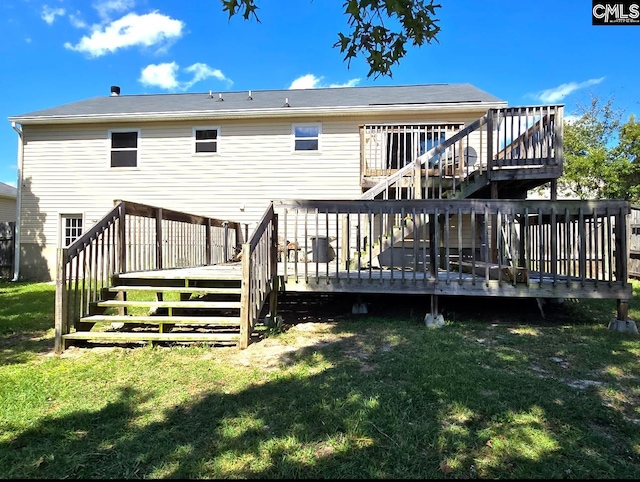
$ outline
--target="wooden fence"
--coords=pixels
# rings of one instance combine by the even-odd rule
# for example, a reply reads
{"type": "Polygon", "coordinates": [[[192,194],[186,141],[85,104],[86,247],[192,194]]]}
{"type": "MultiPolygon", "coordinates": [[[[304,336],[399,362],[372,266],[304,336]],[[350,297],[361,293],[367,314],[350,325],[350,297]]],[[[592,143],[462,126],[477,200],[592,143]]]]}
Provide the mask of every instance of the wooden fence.
{"type": "Polygon", "coordinates": [[[0,225],[0,278],[9,278],[13,276],[15,247],[15,222],[2,222],[0,225]]]}

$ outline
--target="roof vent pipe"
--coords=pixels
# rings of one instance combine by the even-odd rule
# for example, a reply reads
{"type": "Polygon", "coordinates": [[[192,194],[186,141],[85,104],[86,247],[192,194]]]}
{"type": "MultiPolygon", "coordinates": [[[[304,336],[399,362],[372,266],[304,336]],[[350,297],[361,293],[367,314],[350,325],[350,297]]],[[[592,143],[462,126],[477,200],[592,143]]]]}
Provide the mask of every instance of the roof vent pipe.
{"type": "Polygon", "coordinates": [[[249,89],[248,94],[247,100],[251,100],[253,99],[252,96],[252,91],[250,90],[249,89]]]}
{"type": "Polygon", "coordinates": [[[224,100],[222,96],[222,93],[219,93],[219,96],[217,100],[219,101],[223,101],[224,100]]]}
{"type": "Polygon", "coordinates": [[[121,91],[120,87],[118,86],[111,86],[111,96],[119,96],[121,91]]]}

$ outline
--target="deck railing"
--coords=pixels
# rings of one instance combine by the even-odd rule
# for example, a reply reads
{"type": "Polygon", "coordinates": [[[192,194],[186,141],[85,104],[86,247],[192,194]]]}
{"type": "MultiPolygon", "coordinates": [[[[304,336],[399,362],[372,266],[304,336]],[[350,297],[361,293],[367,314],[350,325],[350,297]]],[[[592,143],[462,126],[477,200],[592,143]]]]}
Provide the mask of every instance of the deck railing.
{"type": "Polygon", "coordinates": [[[239,346],[242,350],[248,346],[251,335],[266,302],[269,298],[271,314],[275,314],[276,309],[278,285],[277,270],[278,232],[278,217],[274,210],[273,205],[270,205],[247,243],[242,245],[242,276],[240,342],[239,346]]]}
{"type": "MultiPolygon", "coordinates": [[[[452,129],[442,130],[448,134],[439,138],[437,134],[431,134],[433,139],[438,138],[438,143],[422,154],[412,148],[402,152],[407,156],[402,163],[389,156],[389,150],[382,141],[379,156],[368,152],[373,149],[363,140],[363,178],[379,181],[362,195],[361,199],[433,199],[464,197],[464,190],[472,181],[472,174],[486,173],[486,180],[510,178],[514,174],[507,172],[515,168],[537,170],[548,175],[551,168],[556,176],[561,172],[563,153],[563,106],[543,106],[490,109],[486,115],[456,132],[452,129]]],[[[377,130],[370,126],[367,132],[382,138],[398,134],[388,128],[377,130]]],[[[395,130],[401,133],[414,126],[394,126],[395,130]]],[[[416,136],[422,135],[419,129],[416,136]]]]}
{"type": "Polygon", "coordinates": [[[61,336],[69,331],[80,319],[88,314],[92,303],[100,299],[103,289],[110,286],[113,275],[127,272],[201,266],[223,262],[234,257],[236,247],[243,240],[243,224],[185,213],[132,202],[117,201],[115,207],[105,216],[69,246],[58,250],[57,263],[55,327],[56,333],[56,349],[60,348],[61,336]]]}
{"type": "MultiPolygon", "coordinates": [[[[391,286],[399,282],[421,286],[458,285],[458,293],[486,294],[486,287],[505,285],[536,287],[564,285],[579,297],[581,292],[593,296],[594,285],[627,288],[627,248],[626,219],[630,205],[623,201],[466,200],[280,201],[273,202],[280,219],[279,231],[285,234],[287,240],[299,246],[303,254],[292,261],[287,257],[283,259],[286,283],[364,283],[391,286]]],[[[533,290],[517,296],[541,296],[541,289],[533,290]]]]}

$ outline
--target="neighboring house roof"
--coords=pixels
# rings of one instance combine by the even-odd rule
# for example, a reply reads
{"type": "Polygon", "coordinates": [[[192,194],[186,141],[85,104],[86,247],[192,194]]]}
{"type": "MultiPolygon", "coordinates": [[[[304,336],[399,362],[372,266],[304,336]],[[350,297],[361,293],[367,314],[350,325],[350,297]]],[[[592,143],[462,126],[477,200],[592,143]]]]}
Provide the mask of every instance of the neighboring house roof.
{"type": "Polygon", "coordinates": [[[0,197],[7,198],[16,199],[17,197],[17,189],[11,186],[4,183],[0,182],[0,197]]]}
{"type": "Polygon", "coordinates": [[[8,120],[24,124],[115,121],[148,120],[173,118],[178,119],[283,116],[356,113],[376,111],[385,112],[392,110],[422,110],[441,109],[445,106],[462,110],[482,106],[492,107],[496,105],[505,106],[506,102],[469,84],[429,84],[425,85],[325,88],[319,89],[268,90],[200,93],[130,95],[111,95],[93,98],[12,117],[8,120]]]}

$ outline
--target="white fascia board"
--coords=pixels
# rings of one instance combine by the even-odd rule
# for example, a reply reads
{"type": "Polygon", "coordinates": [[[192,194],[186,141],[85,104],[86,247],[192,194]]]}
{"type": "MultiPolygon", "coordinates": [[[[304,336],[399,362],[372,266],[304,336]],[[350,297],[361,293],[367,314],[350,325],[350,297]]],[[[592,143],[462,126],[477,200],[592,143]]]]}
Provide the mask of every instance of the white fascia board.
{"type": "Polygon", "coordinates": [[[507,107],[507,102],[476,102],[474,103],[447,103],[408,105],[383,105],[352,107],[310,107],[301,108],[289,107],[262,109],[242,110],[192,111],[140,113],[81,115],[53,116],[30,116],[10,117],[9,121],[25,125],[52,124],[70,124],[84,122],[96,123],[105,122],[130,122],[153,121],[182,120],[219,119],[268,118],[293,117],[316,117],[359,116],[377,114],[407,114],[439,112],[444,114],[449,113],[480,112],[493,108],[502,108],[507,107]]]}

